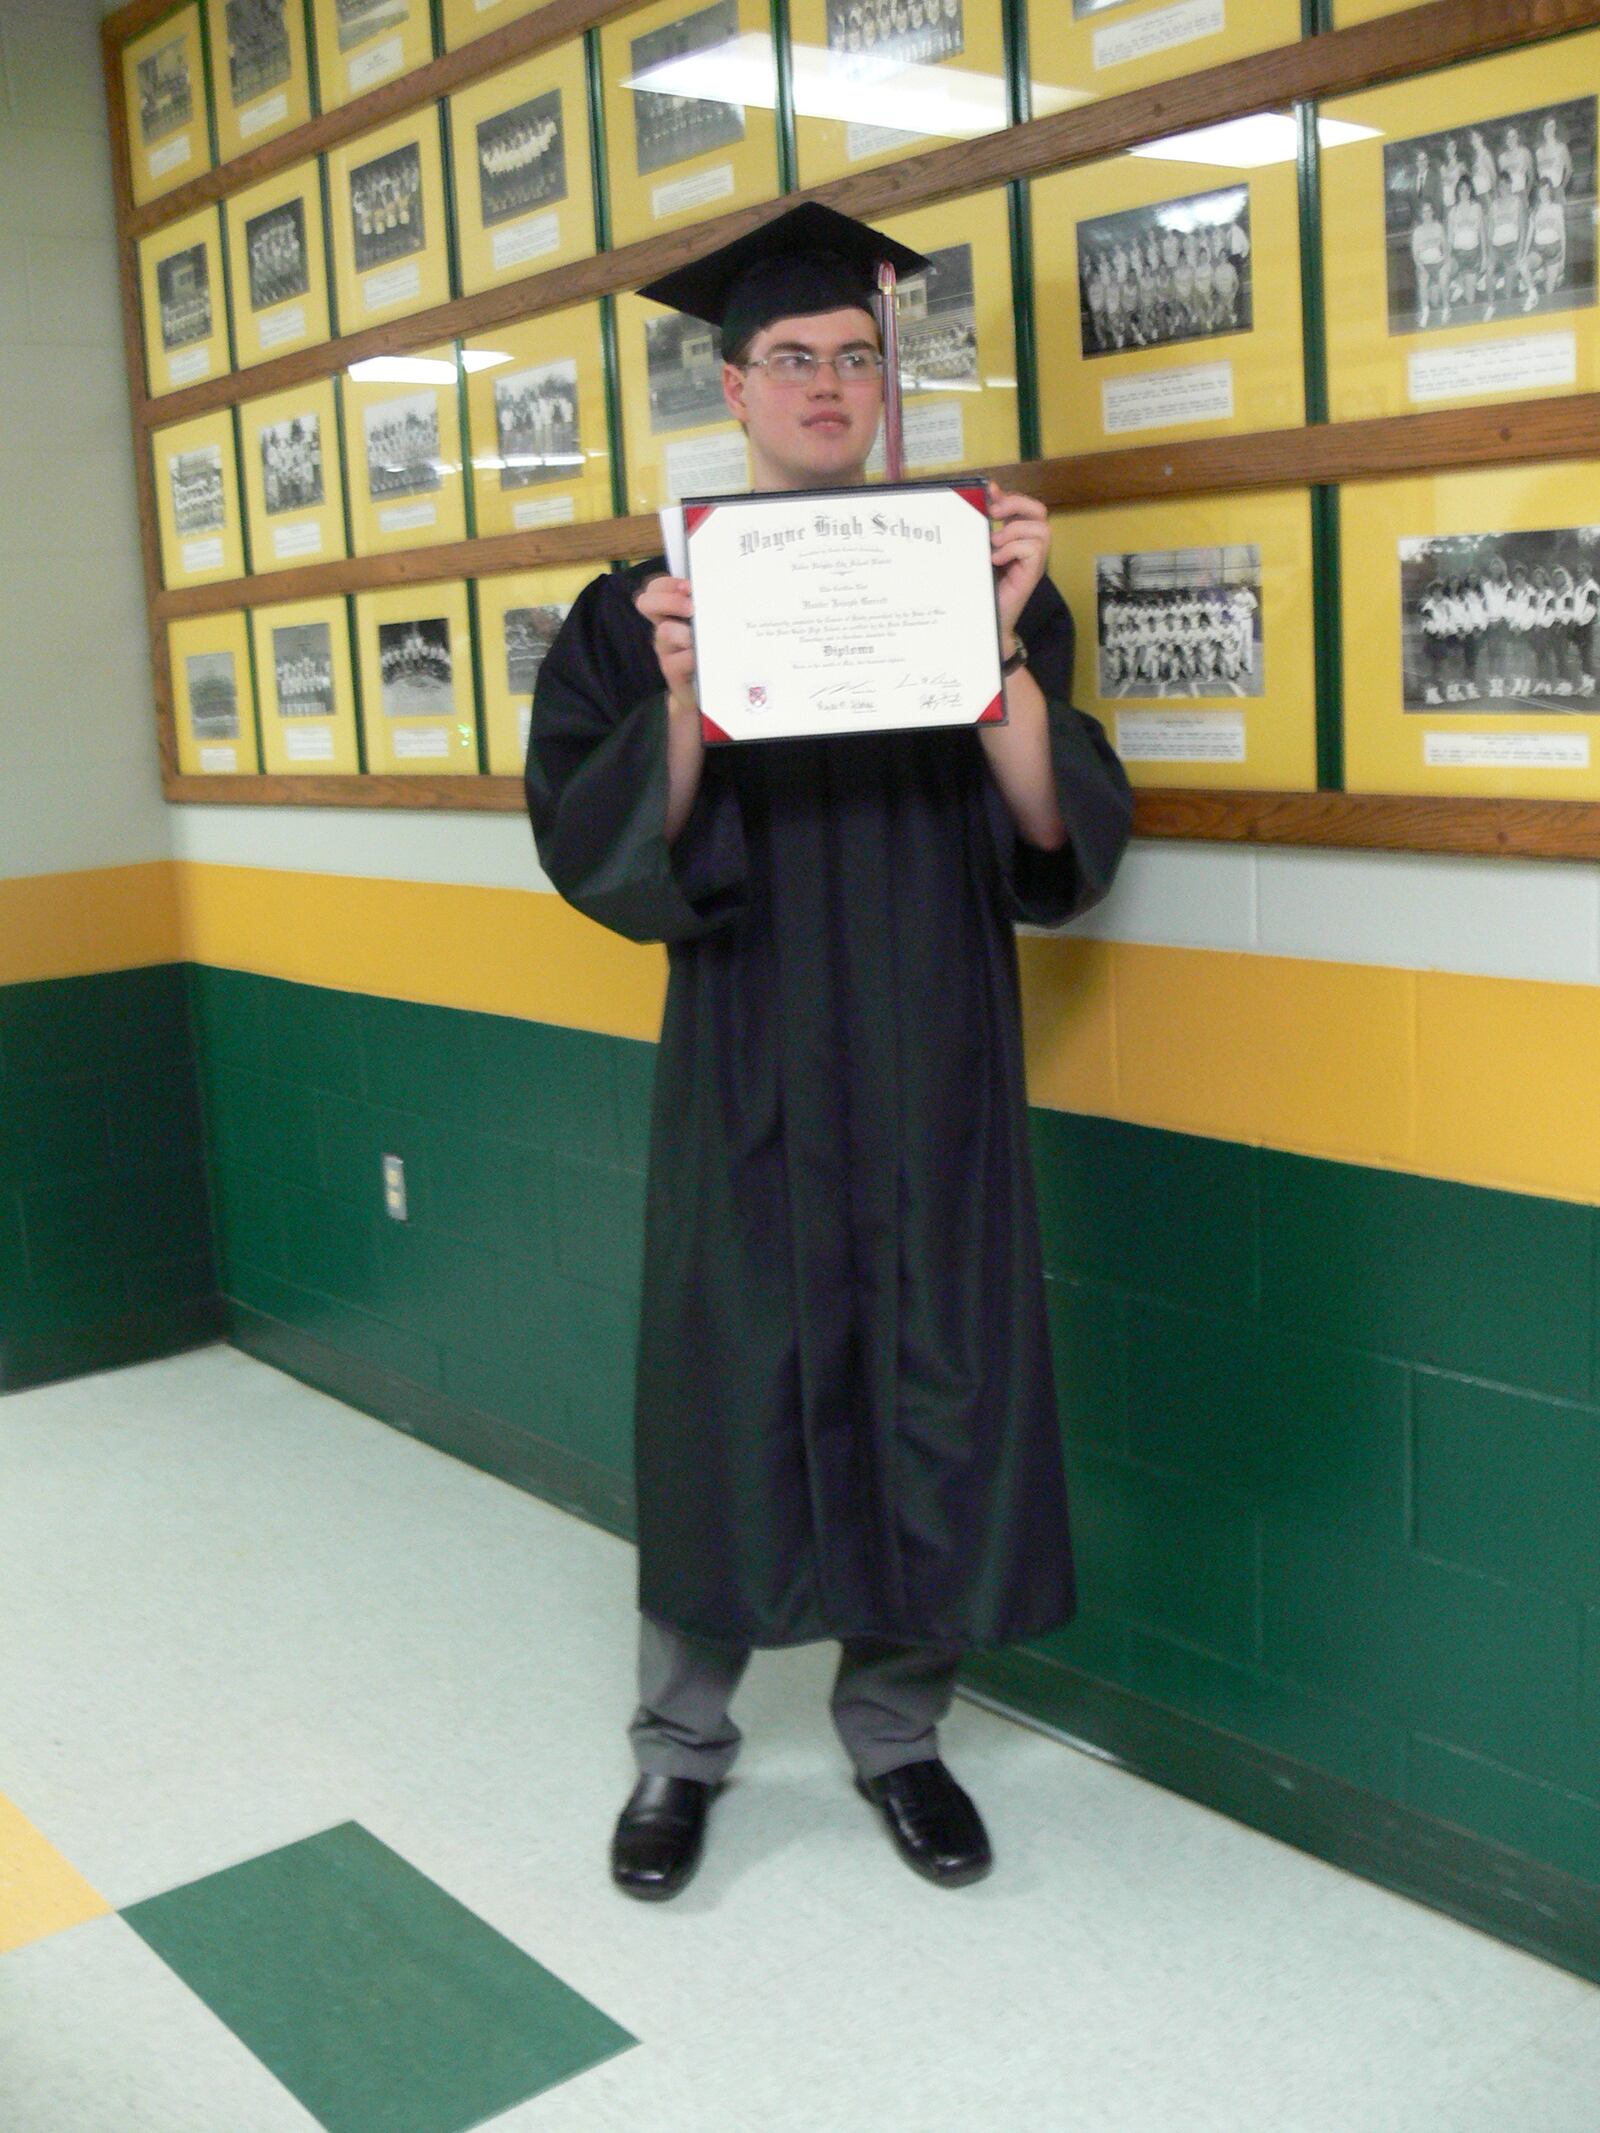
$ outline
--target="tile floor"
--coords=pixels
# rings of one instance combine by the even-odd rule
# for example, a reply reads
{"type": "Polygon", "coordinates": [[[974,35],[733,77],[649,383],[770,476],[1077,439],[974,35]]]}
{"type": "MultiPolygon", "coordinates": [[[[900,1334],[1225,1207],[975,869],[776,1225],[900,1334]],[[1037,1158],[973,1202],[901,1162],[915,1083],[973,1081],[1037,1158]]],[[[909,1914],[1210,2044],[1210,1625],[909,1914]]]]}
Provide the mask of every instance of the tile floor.
{"type": "Polygon", "coordinates": [[[504,2133],[1432,2133],[1600,2133],[1600,1989],[965,1701],[945,1729],[946,1755],[985,1808],[999,1864],[975,1889],[938,1892],[909,1875],[852,1789],[824,1711],[830,1647],[758,1655],[736,1706],[748,1743],[698,1880],[671,1906],[641,1907],[611,1890],[603,1865],[610,1825],[631,1778],[622,1729],[631,1701],[632,1553],[624,1544],[222,1347],[0,1402],[0,2129],[12,2133],[445,2133],[479,2122],[504,2133]]]}

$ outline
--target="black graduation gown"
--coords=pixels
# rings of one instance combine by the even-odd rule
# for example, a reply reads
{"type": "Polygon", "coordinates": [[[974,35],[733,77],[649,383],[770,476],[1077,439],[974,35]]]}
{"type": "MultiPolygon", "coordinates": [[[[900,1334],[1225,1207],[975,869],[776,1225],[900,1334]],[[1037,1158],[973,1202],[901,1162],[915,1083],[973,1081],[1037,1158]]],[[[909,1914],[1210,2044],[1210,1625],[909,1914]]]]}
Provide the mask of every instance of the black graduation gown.
{"type": "Polygon", "coordinates": [[[664,840],[667,708],[647,626],[631,602],[660,559],[587,586],[543,662],[535,692],[525,785],[540,858],[554,885],[577,909],[632,939],[666,941],[670,965],[652,1117],[635,1429],[640,1607],[663,1623],[712,1640],[770,1646],[857,1635],[969,1648],[1040,1634],[1072,1616],[1074,1580],[1028,1144],[1013,920],[1057,926],[1106,891],[1128,835],[1132,799],[1099,725],[1070,708],[1073,623],[1055,586],[1041,582],[1017,625],[1046,698],[1066,846],[1051,854],[1021,843],[972,729],[711,748],[694,808],[672,847],[664,840]]]}

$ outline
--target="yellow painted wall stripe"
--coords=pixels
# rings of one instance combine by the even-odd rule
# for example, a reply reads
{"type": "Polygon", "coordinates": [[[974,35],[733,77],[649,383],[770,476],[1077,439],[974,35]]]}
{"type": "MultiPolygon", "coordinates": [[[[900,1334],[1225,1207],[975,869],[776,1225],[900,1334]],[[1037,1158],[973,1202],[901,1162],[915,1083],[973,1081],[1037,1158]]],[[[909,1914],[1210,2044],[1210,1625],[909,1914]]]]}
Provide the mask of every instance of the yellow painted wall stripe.
{"type": "Polygon", "coordinates": [[[142,864],[0,880],[0,984],[94,974],[173,961],[181,956],[179,866],[170,860],[142,864]]]}
{"type": "Polygon", "coordinates": [[[90,1919],[108,1914],[112,1907],[79,1875],[20,1811],[0,1796],[0,1955],[90,1919]]]}

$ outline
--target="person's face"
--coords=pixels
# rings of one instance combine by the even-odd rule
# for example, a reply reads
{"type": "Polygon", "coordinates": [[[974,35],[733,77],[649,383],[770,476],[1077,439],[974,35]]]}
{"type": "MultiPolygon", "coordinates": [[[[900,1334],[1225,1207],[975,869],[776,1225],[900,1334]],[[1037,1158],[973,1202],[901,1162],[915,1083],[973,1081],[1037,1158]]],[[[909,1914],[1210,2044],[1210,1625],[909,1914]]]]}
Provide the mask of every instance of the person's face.
{"type": "Polygon", "coordinates": [[[882,375],[842,385],[832,367],[819,369],[807,383],[790,385],[776,380],[759,362],[782,350],[805,350],[820,358],[837,356],[848,349],[879,349],[876,319],[866,309],[847,308],[780,320],[762,329],[753,339],[745,360],[759,367],[723,366],[723,390],[728,407],[747,432],[756,490],[819,487],[856,482],[862,477],[882,414],[882,375]]]}

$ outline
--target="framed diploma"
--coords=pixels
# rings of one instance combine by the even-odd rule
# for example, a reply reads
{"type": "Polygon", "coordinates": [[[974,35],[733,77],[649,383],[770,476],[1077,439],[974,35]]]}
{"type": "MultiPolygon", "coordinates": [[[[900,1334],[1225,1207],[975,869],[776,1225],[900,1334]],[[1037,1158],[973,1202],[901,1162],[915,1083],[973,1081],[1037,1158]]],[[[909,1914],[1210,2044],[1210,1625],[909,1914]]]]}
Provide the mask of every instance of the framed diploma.
{"type": "Polygon", "coordinates": [[[464,294],[492,287],[594,252],[595,237],[585,62],[582,42],[574,40],[457,93],[449,102],[457,247],[464,294]]]}
{"type": "Polygon", "coordinates": [[[540,570],[482,579],[476,582],[477,638],[480,652],[487,764],[490,773],[521,776],[526,759],[532,696],[540,665],[578,594],[599,573],[601,566],[590,564],[576,567],[540,570]]]}
{"type": "Polygon", "coordinates": [[[213,163],[206,101],[198,0],[170,14],[148,32],[129,41],[122,53],[123,84],[128,120],[131,180],[134,203],[141,206],[208,170],[213,163]]]}
{"type": "Polygon", "coordinates": [[[1301,34],[1301,0],[1028,0],[1027,19],[1034,116],[1044,116],[1090,99],[1122,93],[1298,40],[1301,34]]]}
{"type": "Polygon", "coordinates": [[[1341,495],[1346,785],[1354,791],[1579,800],[1600,799],[1600,461],[1460,472],[1346,486],[1341,495]]]}
{"type": "Polygon", "coordinates": [[[413,69],[434,56],[429,0],[313,0],[320,110],[327,111],[342,106],[393,77],[413,69]]]}
{"type": "Polygon", "coordinates": [[[342,558],[348,553],[344,515],[334,383],[320,378],[240,407],[242,453],[252,564],[259,572],[342,558]]]}
{"type": "Polygon", "coordinates": [[[1162,156],[1129,155],[1035,180],[1032,195],[1042,446],[1052,456],[1300,424],[1304,417],[1296,137],[1290,115],[1260,114],[1255,149],[1222,142],[1202,160],[1168,160],[1167,149],[1182,157],[1184,141],[1162,143],[1162,156]],[[1274,159],[1233,165],[1219,159],[1228,152],[1264,153],[1269,146],[1274,159]]]}
{"type": "Polygon", "coordinates": [[[179,771],[185,774],[215,775],[250,774],[259,770],[254,701],[246,620],[241,612],[179,620],[169,625],[169,650],[179,771]]]}
{"type": "Polygon", "coordinates": [[[260,697],[262,762],[266,772],[286,774],[354,774],[359,772],[349,610],[343,598],[327,598],[253,610],[251,624],[260,697]]]}
{"type": "Polygon", "coordinates": [[[445,49],[453,50],[508,22],[531,13],[544,0],[443,0],[443,26],[445,49]]]}
{"type": "Polygon", "coordinates": [[[628,505],[630,512],[650,512],[690,494],[726,493],[747,487],[751,476],[744,430],[732,419],[722,395],[721,333],[710,324],[626,293],[616,299],[619,386],[622,405],[628,505]]]}
{"type": "Polygon", "coordinates": [[[343,401],[353,549],[358,556],[466,539],[459,371],[455,348],[445,344],[410,357],[380,358],[356,365],[343,382],[343,401]]]}
{"type": "Polygon", "coordinates": [[[1001,0],[926,0],[914,11],[891,0],[790,0],[791,62],[800,184],[810,186],[919,151],[1001,129],[1009,122],[1001,0]]]}
{"type": "Polygon", "coordinates": [[[705,739],[712,743],[1004,722],[1004,706],[987,496],[983,485],[929,483],[690,500],[683,507],[689,574],[694,599],[696,672],[705,739]]]}
{"type": "Polygon", "coordinates": [[[1310,790],[1316,787],[1315,647],[1310,500],[1305,490],[1188,499],[1054,516],[1050,572],[1071,607],[1077,632],[1075,700],[1102,720],[1135,785],[1310,790]]]}
{"type": "Polygon", "coordinates": [[[223,409],[152,434],[157,510],[164,585],[171,590],[243,576],[245,567],[232,410],[223,409]]]}
{"type": "Polygon", "coordinates": [[[1600,313],[1596,304],[1596,159],[1600,32],[1536,46],[1331,103],[1323,109],[1322,179],[1329,406],[1335,420],[1600,388],[1600,313]]]}
{"type": "Polygon", "coordinates": [[[599,311],[595,304],[537,317],[463,344],[477,535],[482,537],[605,517],[611,512],[611,487],[599,311]]]}
{"type": "Polygon", "coordinates": [[[207,0],[218,151],[224,163],[304,122],[311,115],[309,58],[302,0],[207,0]]]}
{"type": "Polygon", "coordinates": [[[658,0],[600,29],[612,243],[620,245],[775,196],[779,190],[774,112],[778,96],[768,0],[658,0]]]}
{"type": "Polygon", "coordinates": [[[394,587],[355,596],[362,724],[368,771],[380,774],[473,774],[479,769],[472,642],[465,583],[394,587]]]}
{"type": "Polygon", "coordinates": [[[311,160],[226,200],[233,326],[239,368],[245,368],[330,338],[327,252],[318,164],[311,160]]]}
{"type": "Polygon", "coordinates": [[[140,241],[139,252],[147,383],[154,398],[227,372],[231,368],[218,207],[208,206],[140,241]]]}
{"type": "Polygon", "coordinates": [[[431,105],[391,125],[334,148],[327,158],[339,329],[342,334],[448,301],[451,291],[438,110],[431,105]]]}

